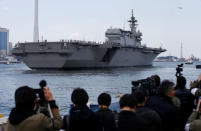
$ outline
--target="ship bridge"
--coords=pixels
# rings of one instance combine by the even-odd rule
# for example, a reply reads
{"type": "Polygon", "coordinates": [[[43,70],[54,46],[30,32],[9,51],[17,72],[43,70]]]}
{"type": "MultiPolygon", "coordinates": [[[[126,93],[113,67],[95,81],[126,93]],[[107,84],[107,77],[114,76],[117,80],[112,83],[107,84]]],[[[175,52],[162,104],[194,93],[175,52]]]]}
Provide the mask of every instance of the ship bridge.
{"type": "Polygon", "coordinates": [[[106,33],[105,34],[106,37],[108,42],[112,43],[116,43],[121,45],[122,46],[130,46],[139,47],[141,46],[142,34],[139,30],[137,32],[137,21],[133,15],[133,11],[132,10],[132,15],[130,20],[128,21],[130,24],[130,26],[131,30],[129,31],[118,28],[113,28],[107,29],[106,33]]]}

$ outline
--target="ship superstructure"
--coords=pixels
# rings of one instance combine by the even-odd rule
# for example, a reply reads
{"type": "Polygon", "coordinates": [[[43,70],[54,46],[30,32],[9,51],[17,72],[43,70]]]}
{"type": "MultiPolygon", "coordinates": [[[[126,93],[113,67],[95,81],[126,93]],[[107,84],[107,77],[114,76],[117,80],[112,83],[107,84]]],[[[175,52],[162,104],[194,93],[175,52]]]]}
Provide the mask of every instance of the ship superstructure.
{"type": "Polygon", "coordinates": [[[93,68],[103,68],[124,67],[141,66],[147,65],[151,65],[155,57],[166,50],[159,48],[149,48],[141,45],[142,35],[141,31],[137,31],[137,21],[134,16],[132,10],[132,15],[129,21],[131,30],[130,31],[122,30],[124,29],[111,28],[106,31],[105,35],[107,39],[104,43],[100,44],[101,43],[82,41],[73,41],[73,40],[54,42],[49,42],[45,41],[39,42],[18,43],[13,50],[13,54],[21,57],[24,63],[29,67],[33,69],[70,69],[93,68]]]}
{"type": "Polygon", "coordinates": [[[137,32],[137,21],[134,16],[133,14],[133,10],[132,9],[132,14],[131,18],[128,22],[130,23],[130,27],[131,29],[132,30],[128,31],[121,29],[112,29],[112,28],[107,30],[105,34],[106,34],[106,37],[109,42],[114,43],[118,43],[122,46],[130,46],[139,47],[141,46],[142,34],[139,30],[137,32]]]}

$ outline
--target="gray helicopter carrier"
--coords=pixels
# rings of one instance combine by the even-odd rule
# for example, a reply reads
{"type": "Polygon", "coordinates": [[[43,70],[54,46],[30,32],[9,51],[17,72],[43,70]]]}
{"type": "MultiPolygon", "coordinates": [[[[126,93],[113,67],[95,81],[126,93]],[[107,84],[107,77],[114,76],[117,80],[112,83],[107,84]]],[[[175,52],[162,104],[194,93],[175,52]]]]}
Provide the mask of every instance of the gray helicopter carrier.
{"type": "Polygon", "coordinates": [[[16,56],[21,56],[22,60],[29,68],[34,69],[74,69],[97,68],[108,68],[123,67],[144,66],[151,65],[156,56],[163,52],[167,50],[160,48],[151,48],[141,45],[142,35],[141,31],[137,31],[137,21],[133,15],[133,11],[131,18],[129,21],[131,30],[129,31],[121,29],[113,28],[107,29],[105,35],[107,40],[103,43],[70,40],[66,41],[64,40],[57,42],[49,42],[45,41],[39,42],[34,42],[18,43],[15,47],[12,52],[16,56]]]}

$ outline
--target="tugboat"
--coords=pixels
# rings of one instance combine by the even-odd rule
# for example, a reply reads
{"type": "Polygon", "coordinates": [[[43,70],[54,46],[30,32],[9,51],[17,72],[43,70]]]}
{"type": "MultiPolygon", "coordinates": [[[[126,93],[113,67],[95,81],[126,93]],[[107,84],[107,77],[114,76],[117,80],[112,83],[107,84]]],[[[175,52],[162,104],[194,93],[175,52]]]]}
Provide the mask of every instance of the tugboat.
{"type": "Polygon", "coordinates": [[[193,63],[192,59],[188,59],[186,63],[184,64],[193,64],[193,63]]]}
{"type": "Polygon", "coordinates": [[[196,69],[201,69],[201,65],[196,65],[196,69]]]}

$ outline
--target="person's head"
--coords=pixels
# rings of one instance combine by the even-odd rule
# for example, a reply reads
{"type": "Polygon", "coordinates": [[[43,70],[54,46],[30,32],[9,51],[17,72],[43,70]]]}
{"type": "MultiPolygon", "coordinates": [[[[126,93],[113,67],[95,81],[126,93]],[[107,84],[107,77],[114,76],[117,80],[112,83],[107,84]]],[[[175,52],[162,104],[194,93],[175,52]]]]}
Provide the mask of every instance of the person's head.
{"type": "Polygon", "coordinates": [[[135,111],[136,110],[136,106],[137,104],[135,96],[132,94],[127,94],[123,95],[120,99],[119,104],[121,112],[123,110],[135,111]]]}
{"type": "Polygon", "coordinates": [[[71,100],[75,106],[85,106],[87,104],[89,97],[87,93],[84,89],[80,88],[75,89],[72,93],[71,98],[71,100]]]}
{"type": "Polygon", "coordinates": [[[186,85],[186,81],[185,77],[181,76],[177,77],[177,79],[176,88],[180,89],[184,89],[186,85]]]}
{"type": "Polygon", "coordinates": [[[160,85],[160,77],[158,75],[154,75],[152,76],[151,76],[154,81],[155,81],[156,87],[159,87],[160,85]]]}
{"type": "Polygon", "coordinates": [[[111,96],[110,95],[106,93],[103,93],[99,95],[98,98],[98,102],[99,106],[105,106],[109,107],[111,103],[111,96]]]}
{"type": "Polygon", "coordinates": [[[175,94],[174,85],[174,83],[168,80],[164,80],[161,84],[159,90],[159,95],[162,96],[166,96],[170,98],[173,98],[175,94]]]}
{"type": "Polygon", "coordinates": [[[35,105],[36,101],[36,97],[37,99],[35,92],[33,91],[35,90],[27,86],[22,86],[24,87],[19,87],[15,92],[15,100],[16,108],[27,109],[34,110],[35,105]]]}
{"type": "Polygon", "coordinates": [[[138,90],[133,93],[134,97],[135,96],[137,102],[137,106],[144,106],[146,101],[146,97],[145,92],[142,91],[142,90],[138,90]]]}

